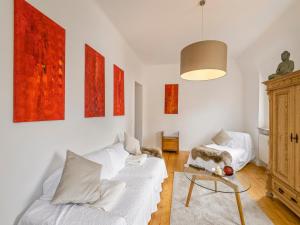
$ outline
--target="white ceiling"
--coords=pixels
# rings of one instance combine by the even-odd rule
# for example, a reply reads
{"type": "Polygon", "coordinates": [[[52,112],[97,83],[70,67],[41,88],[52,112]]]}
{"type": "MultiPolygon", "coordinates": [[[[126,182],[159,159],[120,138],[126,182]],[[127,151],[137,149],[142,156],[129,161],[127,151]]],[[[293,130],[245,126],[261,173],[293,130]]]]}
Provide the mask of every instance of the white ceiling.
{"type": "MultiPolygon", "coordinates": [[[[104,11],[137,54],[145,64],[169,64],[178,63],[181,49],[188,44],[197,41],[201,40],[201,9],[199,5],[199,0],[97,0],[104,11]]],[[[298,0],[208,0],[204,9],[205,26],[204,31],[204,39],[216,39],[225,41],[228,45],[230,55],[236,56],[244,50],[262,34],[291,4],[298,0]]]]}

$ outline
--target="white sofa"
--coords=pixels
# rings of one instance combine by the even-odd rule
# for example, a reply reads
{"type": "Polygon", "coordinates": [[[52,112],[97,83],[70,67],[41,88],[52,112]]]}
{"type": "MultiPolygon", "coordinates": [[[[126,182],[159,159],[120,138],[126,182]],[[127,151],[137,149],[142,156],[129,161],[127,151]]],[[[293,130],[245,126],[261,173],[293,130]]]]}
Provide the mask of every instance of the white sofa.
{"type": "Polygon", "coordinates": [[[19,221],[19,225],[147,225],[151,218],[151,214],[157,210],[157,205],[160,201],[160,193],[162,190],[162,184],[167,175],[166,167],[163,159],[148,157],[144,164],[139,166],[137,165],[134,166],[126,164],[125,160],[128,155],[125,151],[123,145],[119,143],[84,156],[92,161],[97,161],[103,165],[103,174],[105,179],[122,181],[126,183],[126,189],[114,205],[111,210],[107,211],[101,210],[83,205],[76,205],[72,204],[62,205],[55,205],[51,204],[51,200],[61,177],[62,169],[58,170],[49,177],[43,184],[43,195],[31,205],[31,206],[24,214],[19,221]]]}
{"type": "MultiPolygon", "coordinates": [[[[222,151],[226,151],[230,153],[232,157],[232,166],[236,172],[240,170],[245,166],[252,160],[255,158],[255,152],[253,148],[251,136],[247,133],[239,132],[226,131],[227,133],[232,138],[230,142],[225,145],[219,145],[212,143],[213,144],[204,145],[207,147],[222,151]]],[[[216,167],[216,165],[211,161],[206,162],[200,158],[194,159],[193,160],[190,153],[189,158],[187,164],[194,164],[205,167],[210,168],[216,167]]]]}

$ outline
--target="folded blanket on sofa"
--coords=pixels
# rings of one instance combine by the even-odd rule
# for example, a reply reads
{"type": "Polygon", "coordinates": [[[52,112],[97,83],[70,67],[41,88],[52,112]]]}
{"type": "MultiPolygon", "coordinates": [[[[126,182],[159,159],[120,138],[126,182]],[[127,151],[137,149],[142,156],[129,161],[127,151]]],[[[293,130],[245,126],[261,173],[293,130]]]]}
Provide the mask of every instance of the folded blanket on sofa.
{"type": "Polygon", "coordinates": [[[205,146],[201,146],[194,148],[191,153],[192,157],[194,160],[198,157],[204,160],[204,161],[208,161],[212,160],[216,163],[224,162],[224,164],[230,166],[232,162],[232,157],[230,153],[226,151],[222,151],[211,148],[209,148],[205,146]]]}
{"type": "Polygon", "coordinates": [[[162,158],[162,150],[160,148],[150,147],[142,147],[141,150],[142,153],[145,154],[159,158],[162,158]]]}
{"type": "Polygon", "coordinates": [[[128,156],[127,160],[126,161],[127,164],[130,165],[140,166],[144,164],[147,158],[147,155],[146,154],[143,154],[139,155],[132,155],[128,156]]]}

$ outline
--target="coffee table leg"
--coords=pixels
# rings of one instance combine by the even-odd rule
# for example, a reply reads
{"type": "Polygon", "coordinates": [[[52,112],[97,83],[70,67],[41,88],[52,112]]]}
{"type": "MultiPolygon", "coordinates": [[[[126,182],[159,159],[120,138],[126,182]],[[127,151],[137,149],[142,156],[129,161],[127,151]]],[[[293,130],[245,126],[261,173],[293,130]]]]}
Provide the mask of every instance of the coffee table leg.
{"type": "Polygon", "coordinates": [[[217,181],[214,181],[215,187],[215,192],[217,192],[217,181]]]}
{"type": "Polygon", "coordinates": [[[235,193],[237,204],[239,212],[241,223],[241,225],[245,225],[245,222],[243,212],[242,206],[241,202],[240,195],[239,193],[235,193]]]}
{"type": "Polygon", "coordinates": [[[192,179],[192,181],[191,181],[189,190],[186,202],[186,205],[184,206],[189,207],[189,205],[193,189],[195,180],[195,176],[193,176],[192,179]]]}

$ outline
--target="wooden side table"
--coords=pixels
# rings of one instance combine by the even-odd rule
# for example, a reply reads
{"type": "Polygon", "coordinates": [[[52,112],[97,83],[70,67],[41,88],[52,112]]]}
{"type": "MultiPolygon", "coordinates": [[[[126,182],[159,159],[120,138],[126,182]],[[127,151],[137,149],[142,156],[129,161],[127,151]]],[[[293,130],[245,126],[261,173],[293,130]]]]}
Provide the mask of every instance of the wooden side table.
{"type": "Polygon", "coordinates": [[[164,132],[161,133],[162,150],[163,151],[167,151],[174,152],[178,153],[179,151],[179,132],[177,132],[175,136],[166,136],[165,137],[164,132]]]}

